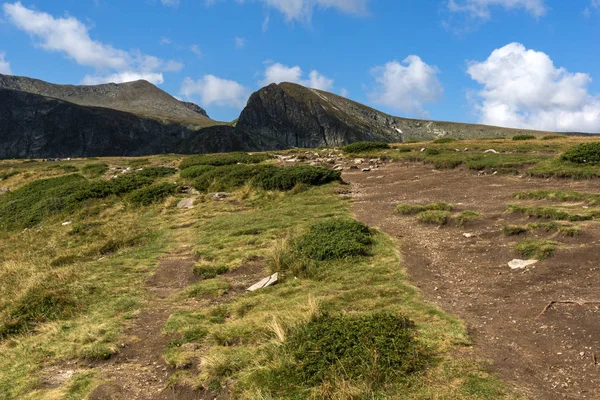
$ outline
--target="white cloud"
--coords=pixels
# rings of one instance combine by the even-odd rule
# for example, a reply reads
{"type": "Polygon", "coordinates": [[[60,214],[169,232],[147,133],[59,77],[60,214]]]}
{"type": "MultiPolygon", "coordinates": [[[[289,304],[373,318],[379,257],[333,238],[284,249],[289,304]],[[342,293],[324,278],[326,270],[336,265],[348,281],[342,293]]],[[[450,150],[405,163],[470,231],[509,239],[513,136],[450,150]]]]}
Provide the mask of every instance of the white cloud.
{"type": "Polygon", "coordinates": [[[213,75],[207,75],[196,81],[191,78],[187,77],[183,82],[179,93],[186,99],[192,99],[196,97],[200,97],[200,105],[207,106],[213,105],[231,107],[240,109],[243,108],[249,95],[249,90],[237,82],[220,78],[213,75]]]}
{"type": "MultiPolygon", "coordinates": [[[[183,66],[179,63],[172,61],[166,62],[154,56],[142,54],[139,50],[125,51],[104,43],[91,39],[88,27],[74,17],[69,16],[56,18],[49,14],[24,7],[19,1],[14,3],[4,3],[2,7],[5,15],[10,22],[18,28],[26,32],[39,41],[35,44],[47,51],[62,53],[80,65],[96,68],[96,73],[92,75],[94,81],[103,82],[109,82],[114,78],[129,76],[154,76],[153,82],[163,82],[162,72],[180,70],[183,66]]],[[[88,81],[92,78],[88,76],[83,80],[88,81]]]]}
{"type": "MultiPolygon", "coordinates": [[[[283,13],[288,21],[294,20],[305,21],[309,21],[315,8],[332,8],[345,13],[359,15],[366,14],[368,0],[258,0],[269,7],[274,8],[283,13]]],[[[237,0],[242,3],[250,0],[237,0]]],[[[263,23],[263,31],[265,25],[263,23]]]]}
{"type": "Polygon", "coordinates": [[[247,40],[245,38],[241,37],[236,37],[235,40],[235,46],[237,49],[241,49],[245,47],[246,45],[247,40]]]}
{"type": "Polygon", "coordinates": [[[176,7],[179,6],[180,2],[180,0],[161,0],[161,3],[166,6],[176,7]]]}
{"type": "Polygon", "coordinates": [[[448,9],[452,12],[457,12],[466,13],[473,18],[488,19],[491,17],[491,13],[490,9],[493,7],[502,7],[508,10],[515,9],[525,9],[527,12],[536,17],[541,17],[547,12],[547,8],[545,4],[545,0],[448,0],[448,9]]]}
{"type": "Polygon", "coordinates": [[[261,29],[263,33],[267,32],[268,28],[269,28],[270,20],[270,16],[267,15],[263,21],[261,28],[261,29]]]}
{"type": "Polygon", "coordinates": [[[110,82],[113,83],[121,83],[141,80],[145,80],[155,85],[159,85],[164,82],[163,73],[141,72],[119,72],[107,76],[103,75],[86,75],[80,83],[84,85],[96,85],[110,82]]]}
{"type": "Polygon", "coordinates": [[[160,45],[168,45],[172,44],[172,40],[168,38],[163,36],[162,38],[161,36],[160,42],[159,40],[160,45]]]}
{"type": "Polygon", "coordinates": [[[330,91],[333,86],[334,81],[326,77],[315,70],[312,70],[309,74],[308,79],[303,79],[303,71],[299,66],[289,67],[280,63],[276,63],[268,66],[265,71],[265,77],[260,83],[263,87],[273,83],[290,82],[295,83],[312,88],[326,91],[330,91]]]}
{"type": "Polygon", "coordinates": [[[368,95],[373,102],[398,110],[424,117],[429,116],[423,108],[423,104],[437,102],[443,96],[443,88],[437,77],[439,73],[437,67],[429,65],[416,55],[410,55],[401,63],[395,61],[373,68],[372,72],[377,84],[375,89],[368,95]]]}
{"type": "Polygon", "coordinates": [[[349,91],[347,89],[343,88],[340,91],[340,96],[345,97],[347,98],[349,94],[349,91]]]}
{"type": "Polygon", "coordinates": [[[201,57],[203,54],[200,48],[197,44],[194,44],[190,46],[190,51],[196,55],[196,56],[201,57]]]}
{"type": "Polygon", "coordinates": [[[3,74],[10,75],[12,74],[9,62],[5,60],[5,53],[1,52],[0,53],[0,73],[3,74]]]}
{"type": "Polygon", "coordinates": [[[551,59],[547,54],[529,49],[518,43],[511,43],[492,52],[488,59],[482,62],[469,62],[468,75],[484,87],[478,93],[476,108],[482,123],[502,126],[557,131],[571,131],[600,132],[600,96],[589,93],[588,86],[591,82],[591,76],[585,73],[572,73],[561,67],[556,67],[551,59]]]}

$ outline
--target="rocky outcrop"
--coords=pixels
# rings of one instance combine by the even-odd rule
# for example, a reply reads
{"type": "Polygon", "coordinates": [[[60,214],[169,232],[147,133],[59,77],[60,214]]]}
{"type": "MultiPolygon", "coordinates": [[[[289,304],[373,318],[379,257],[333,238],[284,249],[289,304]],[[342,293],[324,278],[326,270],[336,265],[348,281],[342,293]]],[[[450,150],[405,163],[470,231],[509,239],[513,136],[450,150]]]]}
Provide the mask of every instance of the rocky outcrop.
{"type": "MultiPolygon", "coordinates": [[[[505,137],[523,133],[532,133],[531,131],[510,129],[489,126],[410,119],[392,116],[334,94],[313,89],[290,83],[268,85],[251,96],[237,123],[237,128],[249,133],[265,148],[339,146],[358,141],[370,141],[401,142],[411,140],[431,140],[447,136],[464,139],[480,137],[505,137]]],[[[532,132],[539,134],[543,132],[532,132]]]]}
{"type": "Polygon", "coordinates": [[[98,107],[86,107],[53,98],[22,92],[0,89],[0,158],[20,158],[27,157],[38,158],[61,157],[114,156],[133,156],[169,153],[190,153],[221,152],[237,150],[250,150],[255,148],[248,143],[238,140],[237,133],[231,128],[220,129],[194,130],[180,123],[164,123],[151,118],[144,118],[134,114],[98,107]]]}

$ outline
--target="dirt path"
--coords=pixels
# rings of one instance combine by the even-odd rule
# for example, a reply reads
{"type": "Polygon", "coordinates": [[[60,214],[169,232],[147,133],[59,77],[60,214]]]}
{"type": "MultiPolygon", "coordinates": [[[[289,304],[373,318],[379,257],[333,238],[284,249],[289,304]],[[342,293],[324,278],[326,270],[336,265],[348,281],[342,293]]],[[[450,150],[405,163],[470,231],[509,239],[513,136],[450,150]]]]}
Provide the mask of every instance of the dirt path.
{"type": "Polygon", "coordinates": [[[479,356],[493,361],[492,369],[507,382],[533,399],[600,399],[600,365],[594,365],[594,353],[600,359],[600,305],[556,304],[540,316],[543,309],[553,300],[600,300],[600,222],[585,223],[581,236],[556,239],[563,243],[555,256],[523,271],[511,271],[506,264],[519,256],[512,251],[513,244],[524,238],[504,237],[502,227],[507,223],[528,223],[525,219],[504,213],[508,204],[521,203],[510,196],[513,192],[537,189],[577,190],[600,193],[600,181],[533,180],[511,176],[478,176],[467,170],[434,170],[429,166],[412,163],[395,163],[367,173],[353,171],[344,174],[344,179],[352,183],[355,213],[359,219],[399,239],[405,267],[414,283],[422,289],[425,297],[445,310],[460,317],[466,322],[475,342],[475,349],[479,356]],[[447,227],[441,228],[419,224],[414,217],[394,215],[395,205],[399,203],[428,203],[441,201],[454,204],[458,211],[469,209],[484,214],[484,220],[466,228],[447,227]],[[476,234],[473,238],[463,237],[466,232],[476,234]]]}

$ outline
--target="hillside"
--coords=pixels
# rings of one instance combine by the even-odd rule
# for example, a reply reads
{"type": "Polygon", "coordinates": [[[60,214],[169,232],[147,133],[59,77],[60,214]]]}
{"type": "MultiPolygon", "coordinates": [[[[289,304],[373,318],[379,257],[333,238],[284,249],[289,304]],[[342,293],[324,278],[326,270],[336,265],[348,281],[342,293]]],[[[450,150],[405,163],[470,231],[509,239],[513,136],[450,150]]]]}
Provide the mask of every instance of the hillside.
{"type": "Polygon", "coordinates": [[[130,156],[154,154],[198,152],[202,153],[252,149],[248,142],[240,143],[237,134],[227,129],[216,129],[194,130],[183,124],[177,123],[164,123],[155,119],[142,117],[131,113],[97,107],[86,107],[53,98],[22,92],[0,89],[0,158],[33,158],[111,156],[130,156]]]}
{"type": "Polygon", "coordinates": [[[111,83],[98,85],[83,86],[53,84],[32,78],[4,75],[0,74],[0,89],[7,89],[25,92],[58,99],[83,106],[102,107],[135,114],[145,117],[180,122],[203,127],[219,123],[211,120],[204,109],[193,103],[182,102],[147,81],[142,80],[118,84],[111,83]]]}
{"type": "Polygon", "coordinates": [[[339,146],[358,141],[404,142],[415,140],[430,140],[447,136],[463,139],[487,137],[506,137],[521,134],[541,134],[545,133],[480,125],[422,120],[395,117],[337,95],[291,83],[268,85],[251,96],[246,107],[242,112],[236,127],[252,135],[265,148],[339,146]]]}

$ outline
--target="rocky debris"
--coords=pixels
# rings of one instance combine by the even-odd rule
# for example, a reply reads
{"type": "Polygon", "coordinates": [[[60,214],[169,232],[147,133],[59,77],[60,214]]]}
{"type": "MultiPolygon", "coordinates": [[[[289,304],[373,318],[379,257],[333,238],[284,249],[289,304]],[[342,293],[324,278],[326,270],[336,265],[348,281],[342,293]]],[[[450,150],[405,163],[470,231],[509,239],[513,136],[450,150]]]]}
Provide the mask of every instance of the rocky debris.
{"type": "Polygon", "coordinates": [[[517,269],[523,269],[527,267],[535,264],[539,262],[539,260],[525,260],[515,259],[508,263],[508,265],[512,270],[517,269]]]}
{"type": "Polygon", "coordinates": [[[194,204],[197,197],[193,197],[185,199],[184,199],[180,201],[177,205],[177,208],[182,209],[190,209],[194,208],[194,204]]]}
{"type": "Polygon", "coordinates": [[[342,171],[344,169],[343,165],[339,164],[335,165],[334,164],[333,170],[340,171],[342,171]]]}
{"type": "Polygon", "coordinates": [[[476,236],[475,234],[471,233],[463,233],[463,236],[466,238],[472,238],[476,236]]]}
{"type": "Polygon", "coordinates": [[[198,195],[199,193],[195,188],[188,186],[182,186],[181,191],[181,193],[187,194],[198,195]]]}
{"type": "Polygon", "coordinates": [[[484,153],[488,153],[499,154],[499,152],[493,149],[489,149],[485,151],[484,152],[484,153]]]}
{"type": "Polygon", "coordinates": [[[362,172],[370,172],[371,170],[371,168],[364,168],[363,167],[362,172]]]}
{"type": "Polygon", "coordinates": [[[278,283],[278,273],[274,273],[274,274],[270,276],[265,278],[248,288],[247,291],[252,292],[271,286],[272,286],[278,283]]]}
{"type": "Polygon", "coordinates": [[[63,226],[67,226],[72,224],[72,221],[65,221],[67,222],[63,222],[62,225],[63,226]]]}
{"type": "Polygon", "coordinates": [[[360,165],[364,163],[366,161],[363,159],[355,159],[354,162],[355,165],[360,165]]]}
{"type": "Polygon", "coordinates": [[[227,192],[218,192],[210,194],[213,198],[220,200],[230,197],[231,197],[232,194],[227,192]]]}

